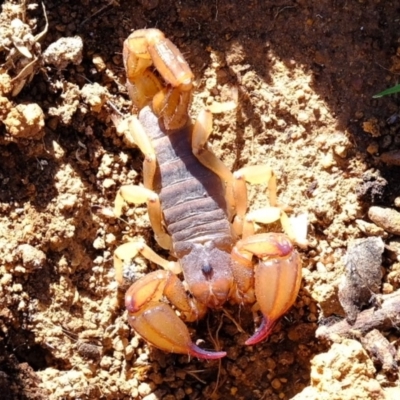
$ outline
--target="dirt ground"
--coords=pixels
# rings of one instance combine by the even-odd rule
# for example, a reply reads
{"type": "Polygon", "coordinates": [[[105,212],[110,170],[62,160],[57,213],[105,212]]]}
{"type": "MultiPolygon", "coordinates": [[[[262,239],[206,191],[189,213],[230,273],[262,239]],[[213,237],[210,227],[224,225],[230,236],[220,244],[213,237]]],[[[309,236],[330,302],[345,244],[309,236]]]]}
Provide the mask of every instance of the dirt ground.
{"type": "MultiPolygon", "coordinates": [[[[374,291],[367,278],[367,299],[353,298],[360,285],[352,281],[349,303],[356,320],[361,310],[374,311],[383,307],[381,295],[396,296],[400,286],[400,218],[395,209],[400,206],[400,119],[398,95],[373,100],[372,95],[397,83],[400,66],[400,8],[397,1],[377,0],[194,1],[122,0],[44,1],[44,5],[27,0],[4,1],[0,18],[0,224],[0,391],[2,399],[193,399],[400,399],[400,382],[398,371],[400,336],[395,313],[382,324],[373,316],[368,319],[371,327],[338,334],[316,336],[317,327],[330,327],[345,317],[346,301],[337,294],[350,259],[344,257],[356,239],[375,240],[377,251],[356,260],[347,276],[362,275],[357,269],[377,267],[374,291]],[[280,203],[290,206],[294,214],[309,213],[309,248],[300,250],[303,261],[303,284],[293,309],[278,323],[268,341],[253,347],[243,345],[255,328],[251,310],[228,305],[232,319],[220,311],[210,311],[205,319],[191,326],[191,331],[202,347],[224,349],[229,355],[220,361],[205,361],[163,352],[149,346],[129,328],[123,298],[125,289],[117,286],[112,258],[115,247],[134,237],[142,237],[154,250],[168,257],[155,243],[144,206],[130,207],[119,220],[111,212],[117,189],[125,183],[141,183],[142,156],[138,148],[129,148],[117,134],[111,118],[116,109],[127,115],[131,105],[125,88],[121,49],[123,41],[134,29],[158,27],[179,47],[196,75],[196,90],[191,112],[194,118],[206,104],[227,99],[232,87],[239,89],[238,107],[233,111],[215,116],[211,147],[232,171],[247,165],[268,164],[277,172],[280,203]],[[366,340],[366,333],[374,328],[375,339],[366,340]]],[[[266,186],[250,188],[251,209],[265,205],[266,186]]],[[[134,262],[137,275],[155,268],[139,256],[134,262]]]]}

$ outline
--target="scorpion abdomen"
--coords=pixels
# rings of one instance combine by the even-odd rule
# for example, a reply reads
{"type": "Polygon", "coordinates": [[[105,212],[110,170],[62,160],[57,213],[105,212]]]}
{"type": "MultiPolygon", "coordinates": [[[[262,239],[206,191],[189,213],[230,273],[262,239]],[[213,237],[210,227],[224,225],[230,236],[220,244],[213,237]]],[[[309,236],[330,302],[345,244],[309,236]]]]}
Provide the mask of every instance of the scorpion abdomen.
{"type": "Polygon", "coordinates": [[[153,188],[158,192],[162,206],[165,224],[168,232],[171,236],[173,243],[177,244],[182,241],[198,241],[214,240],[220,238],[228,238],[232,240],[231,226],[227,216],[224,184],[218,176],[199,162],[192,152],[191,137],[191,127],[189,126],[173,131],[166,131],[161,128],[158,119],[149,107],[146,107],[139,112],[139,119],[152,142],[157,157],[158,165],[157,177],[153,188]]]}

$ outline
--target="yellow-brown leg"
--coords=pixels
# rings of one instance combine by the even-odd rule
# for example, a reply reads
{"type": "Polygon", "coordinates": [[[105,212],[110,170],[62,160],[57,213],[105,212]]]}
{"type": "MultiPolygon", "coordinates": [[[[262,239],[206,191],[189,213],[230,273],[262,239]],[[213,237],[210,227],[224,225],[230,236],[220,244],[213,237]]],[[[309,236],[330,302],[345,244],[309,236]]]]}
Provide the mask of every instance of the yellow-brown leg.
{"type": "Polygon", "coordinates": [[[235,201],[233,197],[233,174],[225,165],[211,150],[207,148],[207,141],[212,131],[212,115],[210,111],[204,110],[200,112],[200,113],[194,125],[192,135],[192,145],[193,153],[202,164],[220,177],[226,184],[226,198],[228,206],[228,211],[229,215],[235,215],[235,201]]]}
{"type": "MultiPolygon", "coordinates": [[[[269,191],[268,195],[269,201],[269,207],[275,208],[276,204],[276,178],[271,168],[267,166],[249,166],[234,172],[233,189],[236,205],[236,216],[234,222],[234,229],[237,234],[241,234],[244,237],[254,234],[254,223],[245,215],[248,207],[247,190],[247,182],[253,184],[267,183],[269,191]]],[[[279,213],[278,216],[273,221],[279,220],[279,213]]]]}
{"type": "Polygon", "coordinates": [[[269,224],[279,220],[285,233],[290,239],[294,243],[303,248],[307,248],[308,242],[306,238],[307,234],[308,220],[306,213],[295,216],[289,218],[285,211],[278,207],[267,207],[249,212],[245,217],[245,221],[243,231],[243,237],[246,237],[254,233],[254,223],[269,224]]]}
{"type": "Polygon", "coordinates": [[[130,135],[128,139],[137,145],[144,155],[143,174],[143,179],[145,187],[149,189],[153,189],[153,182],[157,165],[156,157],[154,149],[150,140],[136,116],[130,116],[128,122],[128,130],[126,135],[130,135]]]}
{"type": "Polygon", "coordinates": [[[269,166],[248,166],[237,171],[233,174],[234,178],[233,187],[237,213],[234,222],[234,230],[244,238],[254,234],[254,223],[270,224],[279,220],[284,231],[292,241],[302,246],[306,246],[307,224],[307,217],[289,219],[283,208],[278,205],[277,198],[277,189],[276,176],[273,171],[269,166]],[[254,184],[266,183],[268,186],[268,194],[267,198],[269,203],[267,207],[252,211],[246,214],[248,205],[247,194],[247,183],[254,184]]]}
{"type": "Polygon", "coordinates": [[[114,266],[116,275],[116,279],[119,284],[123,284],[123,267],[126,262],[133,259],[140,253],[144,257],[150,261],[175,274],[179,274],[181,270],[179,263],[166,260],[161,257],[157,254],[148,246],[142,241],[134,241],[123,244],[116,249],[114,253],[114,266]]]}
{"type": "Polygon", "coordinates": [[[137,185],[127,185],[121,187],[118,192],[116,197],[114,209],[115,215],[119,217],[122,213],[122,208],[125,203],[134,204],[147,204],[148,213],[150,221],[157,242],[163,249],[171,249],[171,237],[165,232],[162,221],[163,221],[161,206],[159,196],[151,190],[137,185]]]}

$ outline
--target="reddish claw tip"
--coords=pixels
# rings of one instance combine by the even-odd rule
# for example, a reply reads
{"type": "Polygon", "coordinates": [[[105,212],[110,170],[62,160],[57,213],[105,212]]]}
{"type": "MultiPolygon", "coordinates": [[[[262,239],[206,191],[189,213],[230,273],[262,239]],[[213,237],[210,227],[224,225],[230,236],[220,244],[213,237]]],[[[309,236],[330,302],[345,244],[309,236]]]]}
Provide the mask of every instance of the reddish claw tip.
{"type": "Polygon", "coordinates": [[[272,321],[268,320],[264,317],[261,324],[257,330],[245,343],[247,345],[253,345],[258,343],[265,339],[267,337],[268,337],[272,330],[274,326],[276,321],[272,321]]]}
{"type": "Polygon", "coordinates": [[[190,346],[189,351],[189,355],[196,357],[200,359],[219,359],[225,357],[227,353],[223,351],[218,352],[208,351],[201,348],[192,343],[190,346]]]}

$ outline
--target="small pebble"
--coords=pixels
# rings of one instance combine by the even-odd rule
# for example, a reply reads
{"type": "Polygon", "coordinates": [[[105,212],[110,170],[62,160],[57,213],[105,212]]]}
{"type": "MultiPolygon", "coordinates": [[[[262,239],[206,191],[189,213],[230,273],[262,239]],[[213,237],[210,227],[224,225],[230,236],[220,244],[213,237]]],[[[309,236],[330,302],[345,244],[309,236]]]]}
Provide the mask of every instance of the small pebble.
{"type": "Polygon", "coordinates": [[[379,236],[383,237],[387,236],[387,233],[380,227],[375,224],[359,219],[355,220],[357,226],[362,232],[368,236],[379,236]]]}
{"type": "Polygon", "coordinates": [[[347,151],[348,147],[344,145],[340,144],[334,147],[334,153],[341,158],[343,158],[343,159],[347,157],[347,151]]]}
{"type": "Polygon", "coordinates": [[[42,138],[44,134],[45,116],[43,111],[39,105],[35,103],[20,103],[8,113],[6,118],[2,121],[8,134],[15,138],[34,139],[38,140],[42,138]]]}
{"type": "Polygon", "coordinates": [[[92,61],[95,66],[96,70],[99,72],[101,72],[105,70],[106,69],[106,65],[102,57],[98,54],[94,54],[92,58],[92,61]]]}
{"type": "Polygon", "coordinates": [[[142,400],[159,400],[159,398],[156,394],[152,393],[142,398],[142,400]]]}
{"type": "Polygon", "coordinates": [[[336,163],[334,159],[333,154],[330,152],[328,152],[322,159],[321,161],[323,168],[328,169],[335,165],[336,163]]]}
{"type": "Polygon", "coordinates": [[[400,213],[393,209],[374,206],[369,209],[368,214],[369,217],[375,224],[391,234],[400,235],[400,213]]]}
{"type": "Polygon", "coordinates": [[[64,69],[71,63],[75,65],[79,65],[82,61],[83,43],[82,38],[78,36],[74,37],[64,37],[49,45],[47,49],[43,52],[42,57],[45,64],[51,64],[60,70],[64,69]]]}
{"type": "Polygon", "coordinates": [[[115,186],[115,181],[113,179],[107,178],[105,179],[104,179],[103,183],[103,187],[107,189],[112,188],[110,187],[115,186]]]}
{"type": "Polygon", "coordinates": [[[145,396],[150,394],[154,389],[154,387],[153,389],[154,384],[150,384],[145,382],[141,382],[138,388],[138,391],[141,396],[145,396]]]}
{"type": "Polygon", "coordinates": [[[347,320],[351,325],[356,321],[357,317],[363,306],[369,303],[373,293],[378,293],[380,290],[382,275],[381,265],[384,248],[384,243],[380,237],[370,237],[365,239],[357,239],[349,243],[344,261],[345,265],[345,273],[339,285],[339,301],[345,311],[347,320]]]}
{"type": "Polygon", "coordinates": [[[93,247],[98,250],[107,248],[106,247],[106,245],[104,239],[100,237],[98,237],[94,240],[93,245],[93,247]]]}
{"type": "Polygon", "coordinates": [[[392,285],[389,283],[384,283],[382,286],[382,293],[384,294],[388,294],[393,293],[394,290],[393,285],[392,285]]]}
{"type": "Polygon", "coordinates": [[[308,113],[304,111],[300,111],[297,116],[297,121],[303,124],[309,123],[310,117],[308,113]]]}
{"type": "Polygon", "coordinates": [[[85,358],[97,361],[100,359],[101,355],[99,347],[89,343],[83,343],[79,346],[78,350],[78,354],[85,358]]]}
{"type": "Polygon", "coordinates": [[[24,266],[27,272],[33,271],[33,270],[42,268],[46,262],[46,254],[42,251],[28,244],[22,244],[18,246],[17,251],[22,259],[23,266],[24,266]]]}
{"type": "Polygon", "coordinates": [[[272,387],[277,390],[281,388],[282,385],[279,379],[277,378],[275,378],[271,383],[272,387]]]}
{"type": "Polygon", "coordinates": [[[366,149],[369,154],[374,155],[378,153],[379,151],[379,147],[378,143],[374,141],[375,142],[371,142],[368,146],[367,149],[366,149]]]}

